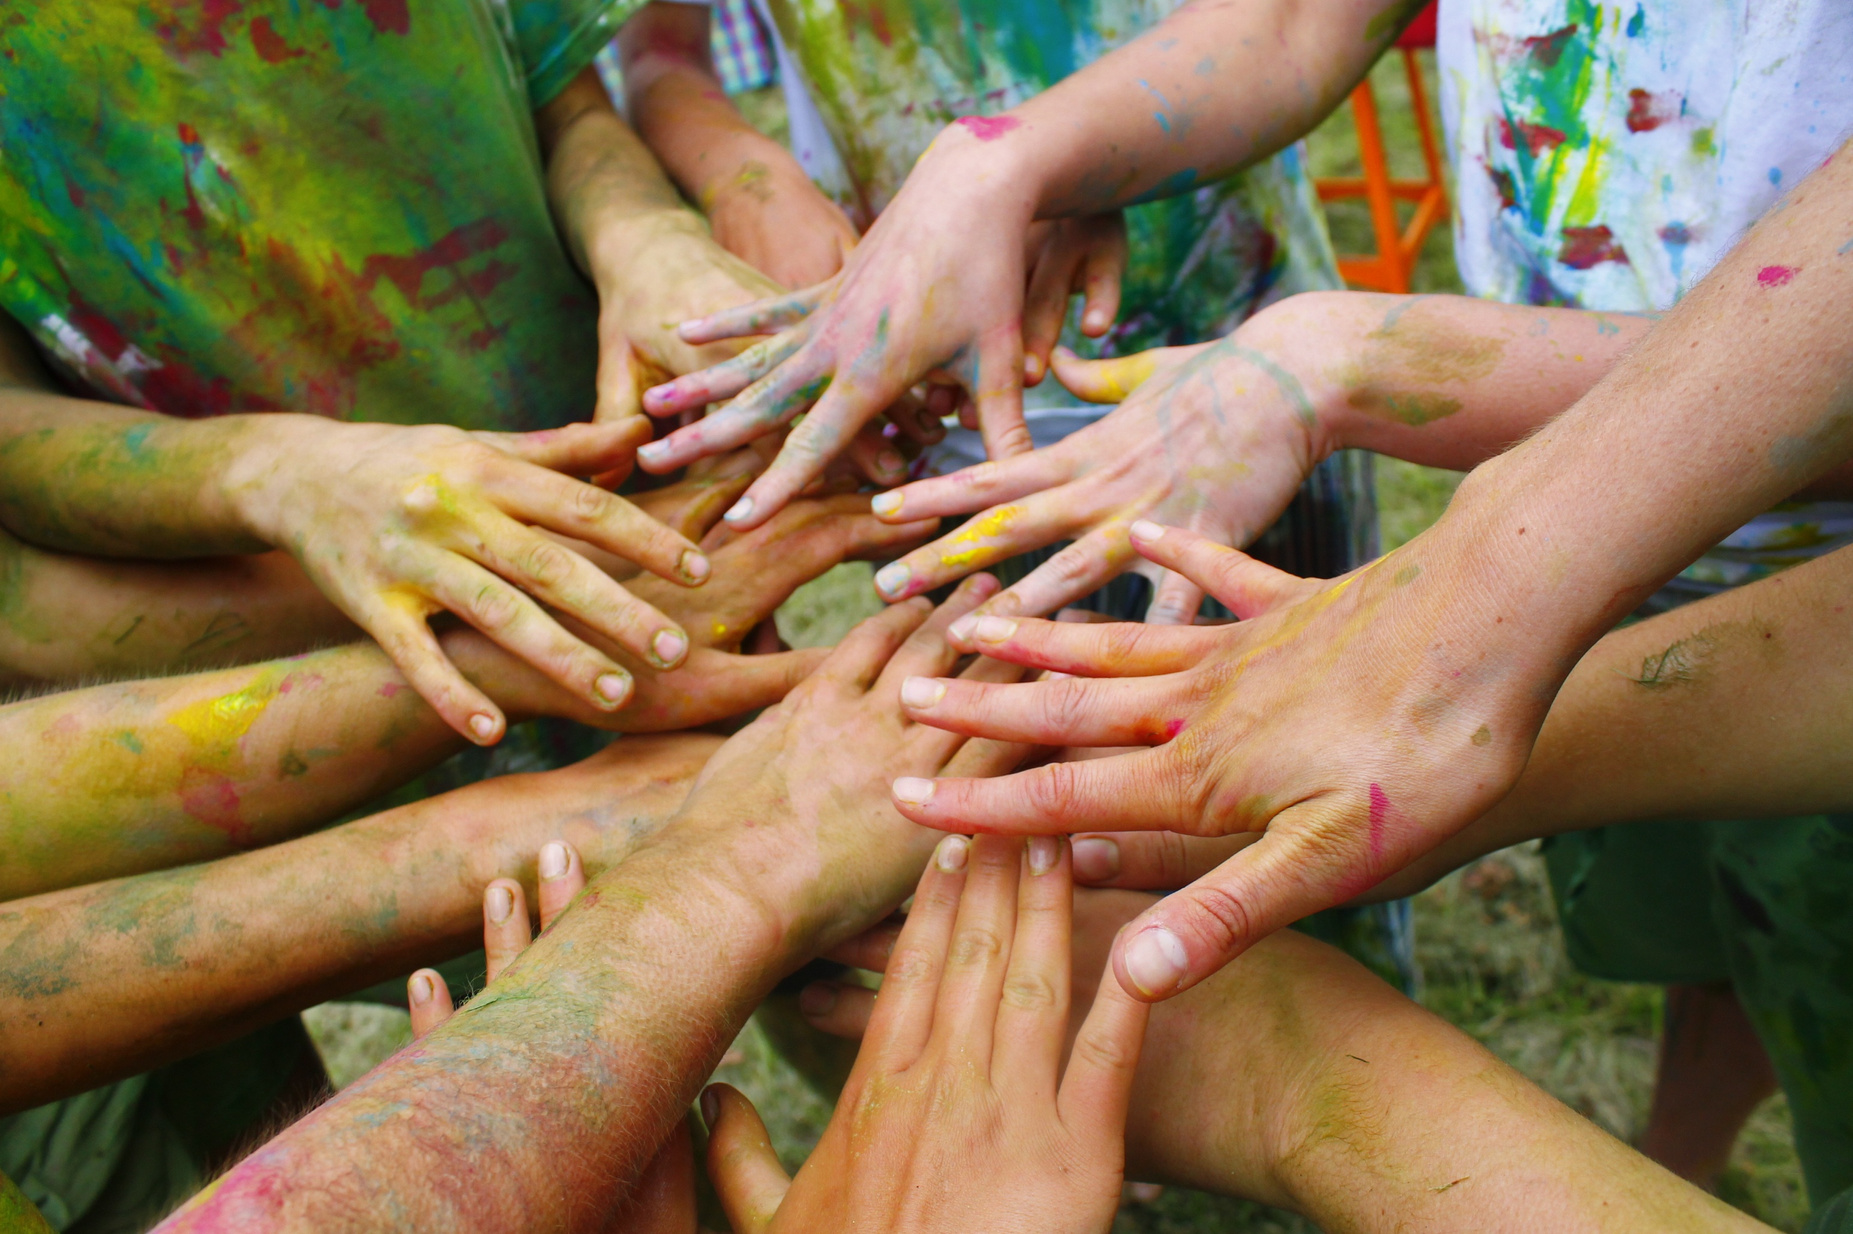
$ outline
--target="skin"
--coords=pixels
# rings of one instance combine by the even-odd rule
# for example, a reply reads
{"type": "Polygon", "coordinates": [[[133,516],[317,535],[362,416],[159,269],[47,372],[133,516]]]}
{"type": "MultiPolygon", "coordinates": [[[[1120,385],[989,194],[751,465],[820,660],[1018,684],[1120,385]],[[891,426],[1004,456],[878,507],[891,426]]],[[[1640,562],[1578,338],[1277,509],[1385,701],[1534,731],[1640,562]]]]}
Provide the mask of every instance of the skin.
{"type": "Polygon", "coordinates": [[[943,840],[916,893],[852,1072],[823,1137],[795,1179],[786,1178],[751,1102],[725,1084],[708,1089],[701,1104],[710,1128],[708,1170],[736,1234],[794,1231],[966,1231],[983,1228],[1091,1234],[1111,1226],[1122,1188],[1125,1117],[1149,1009],[1112,986],[1092,1006],[1069,1052],[1072,887],[1065,843],[1043,836],[1028,841],[952,836],[943,840]]]}
{"type": "MultiPolygon", "coordinates": [[[[1041,616],[1090,593],[1138,561],[1126,530],[1139,517],[1188,528],[1234,547],[1246,545],[1278,519],[1313,468],[1339,448],[1367,449],[1427,465],[1467,470],[1510,447],[1584,395],[1652,325],[1644,317],[1510,306],[1461,296],[1390,296],[1356,291],[1298,295],[1269,306],[1221,341],[1094,362],[1057,352],[1054,373],[1071,391],[1092,402],[1124,402],[1107,416],[1049,448],[912,484],[876,499],[877,512],[896,519],[931,514],[976,514],[956,531],[883,568],[875,581],[884,598],[905,598],[987,565],[1062,540],[1076,541],[989,603],[987,613],[1041,616]]],[[[1166,624],[1188,623],[1202,602],[1202,591],[1173,573],[1155,591],[1149,620],[1166,624]]]]}
{"type": "MultiPolygon", "coordinates": [[[[942,671],[955,661],[944,627],[996,587],[988,578],[973,581],[935,615],[922,603],[897,606],[859,626],[805,684],[734,737],[715,755],[673,821],[616,868],[592,880],[572,908],[498,977],[500,990],[474,1000],[420,1041],[263,1147],[168,1222],[164,1229],[300,1228],[599,1229],[623,1202],[750,1011],[785,971],[878,922],[908,893],[936,838],[904,822],[884,801],[884,769],[894,765],[996,772],[1012,764],[1021,751],[962,740],[903,720],[895,700],[900,678],[926,665],[942,671]],[[844,733],[856,734],[857,758],[842,757],[844,733]],[[468,1185],[432,1188],[439,1173],[468,1185]]],[[[1005,667],[983,662],[973,672],[996,675],[1005,667]]]]}
{"type": "MultiPolygon", "coordinates": [[[[1516,782],[1554,695],[1585,650],[1659,585],[1730,531],[1853,456],[1853,421],[1843,383],[1853,367],[1853,268],[1838,254],[1853,231],[1853,161],[1839,156],[1806,180],[1578,402],[1548,426],[1469,475],[1442,519],[1407,545],[1357,571],[1290,594],[1246,559],[1222,566],[1216,594],[1246,621],[1223,628],[1086,626],[976,617],[969,633],[987,655],[1089,676],[986,693],[909,682],[910,715],[970,733],[1076,746],[1147,744],[1154,749],[1084,763],[1051,765],[982,785],[897,780],[896,799],[914,821],[961,831],[1171,830],[1205,835],[1264,830],[1267,837],[1151,911],[1114,953],[1121,981],[1150,999],[1190,986],[1274,928],[1364,892],[1482,815],[1516,782]]],[[[1169,569],[1217,549],[1194,533],[1138,523],[1129,531],[1143,555],[1169,569]]]]}
{"type": "MultiPolygon", "coordinates": [[[[1853,770],[1837,737],[1853,722],[1853,668],[1843,653],[1853,589],[1853,552],[1842,550],[1790,570],[1609,633],[1582,658],[1556,697],[1523,772],[1509,794],[1466,828],[1361,897],[1368,902],[1413,894],[1450,871],[1511,844],[1553,834],[1638,821],[1784,817],[1846,810],[1853,802],[1853,770]]],[[[1256,838],[1250,835],[1211,839],[1152,832],[1076,837],[1077,877],[1092,885],[1155,889],[1186,885],[1256,838]]],[[[1306,585],[1282,576],[1283,587],[1306,585]]]]}
{"type": "Polygon", "coordinates": [[[749,491],[736,518],[745,526],[772,513],[898,393],[937,371],[949,375],[966,390],[991,458],[1000,461],[1031,449],[1023,419],[1025,250],[1033,221],[1087,216],[1210,181],[1275,152],[1309,130],[1344,98],[1419,5],[1381,0],[1268,1],[1260,4],[1188,3],[1140,37],[1009,111],[980,123],[953,122],[940,135],[832,283],[806,293],[689,324],[684,333],[696,339],[782,331],[723,372],[678,381],[651,392],[645,406],[660,415],[742,391],[720,422],[691,426],[672,436],[664,465],[698,455],[812,409],[775,464],[749,491]]]}
{"type": "MultiPolygon", "coordinates": [[[[0,706],[0,744],[35,753],[0,772],[0,897],[9,898],[216,857],[286,839],[364,804],[454,753],[462,744],[376,646],[357,644],[230,670],[93,687],[0,706]]],[[[649,579],[636,585],[691,630],[695,645],[684,667],[664,674],[609,650],[636,675],[637,691],[620,712],[592,709],[473,630],[452,630],[440,636],[448,657],[515,719],[558,715],[619,732],[662,732],[707,724],[776,702],[823,659],[823,651],[738,656],[742,641],[801,585],[847,558],[884,553],[919,539],[932,524],[893,529],[868,516],[867,498],[849,495],[796,503],[773,522],[743,536],[722,527],[708,542],[720,575],[707,587],[691,592],[649,579]]]]}
{"type": "MultiPolygon", "coordinates": [[[[1748,1231],[1769,1229],[1648,1160],[1550,1097],[1458,1030],[1413,1003],[1335,948],[1290,931],[1275,934],[1184,995],[1152,1009],[1124,1127],[1126,1167],[1130,1176],[1252,1199],[1296,1211],[1333,1234],[1417,1229],[1445,1234],[1550,1229],[1616,1231],[1748,1231]]],[[[1097,994],[1094,979],[1118,931],[1153,903],[1149,897],[1118,891],[1076,893],[1073,1005],[1120,996],[1111,981],[1097,994]]],[[[826,986],[806,991],[815,1027],[857,1036],[883,1002],[858,986],[826,986]]],[[[959,1161],[959,1189],[983,1195],[997,1170],[995,1152],[959,1161]]]]}
{"type": "Polygon", "coordinates": [[[0,948],[7,977],[0,999],[0,1109],[15,1111],[144,1071],[417,966],[460,955],[477,945],[483,884],[513,871],[528,879],[536,850],[549,838],[567,838],[596,869],[618,863],[680,806],[691,779],[720,743],[716,737],[692,735],[626,739],[587,761],[555,772],[501,777],[310,836],[223,860],[15,900],[0,908],[0,948]]]}

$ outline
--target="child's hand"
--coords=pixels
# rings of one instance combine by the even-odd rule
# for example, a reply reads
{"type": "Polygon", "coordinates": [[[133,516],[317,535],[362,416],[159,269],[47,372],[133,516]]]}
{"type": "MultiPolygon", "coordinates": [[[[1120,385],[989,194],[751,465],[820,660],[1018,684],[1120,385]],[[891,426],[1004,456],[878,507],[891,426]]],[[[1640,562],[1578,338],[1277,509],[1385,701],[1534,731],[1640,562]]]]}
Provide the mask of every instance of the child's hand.
{"type": "Polygon", "coordinates": [[[1066,1231],[1089,1234],[1109,1229],[1122,1188],[1126,1112],[1148,1009],[1105,980],[1063,1070],[1070,992],[1072,888],[1066,845],[1057,838],[949,837],[940,842],[891,959],[857,1062],[823,1138],[795,1180],[786,1180],[750,1101],[726,1085],[711,1086],[701,1101],[710,1129],[708,1169],[737,1234],[795,1231],[1066,1231]]]}
{"type": "Polygon", "coordinates": [[[1029,282],[1023,314],[1024,378],[1026,386],[1036,386],[1050,367],[1051,354],[1066,322],[1071,294],[1084,295],[1080,329],[1086,337],[1097,338],[1107,333],[1117,315],[1129,246],[1122,213],[1116,210],[1105,214],[1033,224],[1029,234],[1029,282]]]}
{"type": "Polygon", "coordinates": [[[591,544],[687,588],[708,578],[709,561],[693,542],[651,519],[623,499],[572,478],[617,468],[635,448],[642,424],[576,425],[530,434],[471,433],[449,427],[343,423],[307,416],[263,417],[261,443],[241,455],[226,483],[243,521],[258,537],[293,554],[328,598],[378,642],[413,686],[454,729],[481,745],[495,744],[505,729],[503,712],[449,661],[427,619],[451,611],[595,711],[615,711],[631,698],[632,675],[610,656],[567,631],[541,605],[542,601],[659,670],[679,666],[691,645],[686,631],[579,555],[542,534],[549,531],[591,544]]]}
{"type": "Polygon", "coordinates": [[[838,273],[859,236],[845,213],[816,187],[794,163],[784,160],[774,163],[752,159],[704,194],[702,204],[718,244],[786,288],[803,288],[821,283],[838,273]]]}

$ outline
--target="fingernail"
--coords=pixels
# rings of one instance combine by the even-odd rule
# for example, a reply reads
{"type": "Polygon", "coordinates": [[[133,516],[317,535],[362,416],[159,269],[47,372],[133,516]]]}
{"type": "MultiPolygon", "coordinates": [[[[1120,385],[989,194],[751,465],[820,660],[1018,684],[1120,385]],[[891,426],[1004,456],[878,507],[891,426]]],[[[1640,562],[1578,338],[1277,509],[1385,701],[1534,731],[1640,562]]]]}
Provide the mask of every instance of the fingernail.
{"type": "Polygon", "coordinates": [[[930,435],[939,432],[943,427],[940,417],[934,414],[929,410],[924,409],[919,412],[917,417],[919,426],[922,432],[930,435]]]}
{"type": "Polygon", "coordinates": [[[1090,614],[1088,610],[1072,607],[1068,607],[1059,610],[1054,619],[1057,623],[1087,623],[1090,619],[1090,614]]]}
{"type": "Polygon", "coordinates": [[[671,629],[662,629],[654,636],[651,643],[652,653],[660,664],[666,666],[677,662],[687,651],[687,639],[681,632],[671,629]]]}
{"type": "Polygon", "coordinates": [[[930,707],[940,701],[946,693],[946,686],[938,680],[925,677],[914,676],[905,679],[901,693],[901,700],[905,706],[919,708],[930,707]]]}
{"type": "Polygon", "coordinates": [[[888,598],[898,597],[906,588],[912,577],[911,568],[900,562],[894,562],[884,567],[876,573],[874,580],[877,590],[888,598]]]}
{"type": "Polygon", "coordinates": [[[700,1098],[700,1107],[703,1119],[711,1134],[720,1115],[720,1101],[717,1089],[711,1086],[703,1091],[700,1098]]]}
{"type": "Polygon", "coordinates": [[[976,641],[995,643],[1005,641],[1017,632],[1017,622],[1006,618],[987,615],[978,619],[973,631],[973,635],[976,641]]]}
{"type": "Polygon", "coordinates": [[[838,993],[834,984],[818,981],[803,987],[798,1000],[800,1011],[807,1016],[819,1017],[829,1014],[835,1007],[838,1001],[838,993]]]}
{"type": "Polygon", "coordinates": [[[1140,993],[1150,997],[1158,997],[1174,992],[1185,973],[1187,958],[1183,945],[1176,935],[1163,927],[1152,927],[1140,933],[1128,944],[1125,955],[1125,967],[1127,974],[1140,993]]]}
{"type": "Polygon", "coordinates": [[[916,806],[924,805],[932,799],[935,791],[935,782],[930,779],[915,777],[900,777],[892,783],[892,794],[903,803],[916,806]]]}
{"type": "Polygon", "coordinates": [[[1024,357],[1024,378],[1027,383],[1034,384],[1041,375],[1042,367],[1039,357],[1032,354],[1024,357]]]}
{"type": "Polygon", "coordinates": [[[619,673],[606,673],[596,679],[595,690],[603,700],[614,705],[624,701],[629,692],[630,680],[627,675],[619,673]]]}
{"type": "Polygon", "coordinates": [[[1157,540],[1165,534],[1166,527],[1151,521],[1142,519],[1133,522],[1129,530],[1132,537],[1139,540],[1150,541],[1157,540]]]}
{"type": "Polygon", "coordinates": [[[969,641],[978,619],[974,616],[967,615],[953,622],[948,629],[948,633],[953,640],[960,642],[969,641]]]}
{"type": "Polygon", "coordinates": [[[665,441],[654,441],[639,447],[637,454],[638,458],[645,463],[655,464],[666,460],[670,453],[670,445],[665,441]]]}
{"type": "Polygon", "coordinates": [[[506,886],[492,886],[486,894],[485,903],[487,914],[491,922],[495,924],[505,923],[512,913],[513,899],[511,891],[506,886]]]}
{"type": "Polygon", "coordinates": [[[430,975],[423,972],[415,973],[410,984],[410,998],[412,1005],[421,1006],[431,1001],[435,993],[435,987],[430,975]]]}
{"type": "Polygon", "coordinates": [[[871,509],[876,515],[885,517],[898,513],[902,506],[904,499],[899,492],[885,492],[874,497],[871,502],[871,509]]]}
{"type": "Polygon", "coordinates": [[[755,507],[754,499],[747,497],[741,497],[727,512],[724,516],[725,521],[732,522],[740,522],[750,518],[755,507]]]}
{"type": "Polygon", "coordinates": [[[478,741],[485,743],[492,741],[497,731],[498,726],[494,717],[487,714],[479,713],[470,717],[468,723],[471,731],[478,741]]]}
{"type": "Polygon", "coordinates": [[[679,561],[679,569],[683,577],[693,582],[701,582],[708,578],[711,572],[711,564],[704,554],[697,550],[690,549],[683,552],[679,561]]]}
{"type": "Polygon", "coordinates": [[[1107,324],[1107,318],[1105,313],[1100,311],[1095,311],[1084,314],[1083,325],[1087,330],[1099,330],[1107,324]]]}
{"type": "Polygon", "coordinates": [[[556,879],[566,874],[569,866],[569,857],[565,845],[557,840],[544,845],[540,851],[538,861],[540,877],[547,880],[556,879]]]}
{"type": "Polygon", "coordinates": [[[942,872],[956,873],[965,867],[971,842],[966,837],[958,835],[949,835],[936,848],[935,863],[942,872]]]}
{"type": "Polygon", "coordinates": [[[1027,847],[1028,864],[1033,875],[1043,875],[1054,869],[1058,861],[1060,848],[1059,841],[1053,837],[1043,836],[1036,836],[1029,839],[1027,847]]]}
{"type": "Polygon", "coordinates": [[[1121,858],[1119,846],[1115,841],[1097,837],[1075,838],[1072,842],[1072,859],[1076,880],[1086,882],[1104,882],[1117,877],[1121,868],[1121,858]]]}
{"type": "Polygon", "coordinates": [[[905,461],[899,452],[891,449],[885,449],[876,456],[875,463],[878,470],[886,474],[890,474],[902,471],[905,467],[905,461]]]}

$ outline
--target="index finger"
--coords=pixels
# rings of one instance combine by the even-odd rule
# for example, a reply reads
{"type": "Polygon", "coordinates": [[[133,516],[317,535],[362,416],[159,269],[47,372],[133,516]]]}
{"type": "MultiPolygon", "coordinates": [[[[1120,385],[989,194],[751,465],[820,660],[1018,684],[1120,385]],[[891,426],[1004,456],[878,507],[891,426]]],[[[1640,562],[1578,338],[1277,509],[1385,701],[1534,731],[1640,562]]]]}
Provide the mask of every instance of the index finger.
{"type": "Polygon", "coordinates": [[[833,280],[778,297],[772,297],[684,322],[676,330],[682,342],[697,345],[782,330],[803,320],[820,304],[837,281],[833,280]]]}
{"type": "Polygon", "coordinates": [[[505,513],[521,521],[583,540],[638,565],[660,577],[689,586],[700,585],[712,570],[706,557],[694,542],[645,514],[629,502],[606,491],[559,474],[534,467],[522,466],[503,472],[494,479],[492,493],[505,513]]]}

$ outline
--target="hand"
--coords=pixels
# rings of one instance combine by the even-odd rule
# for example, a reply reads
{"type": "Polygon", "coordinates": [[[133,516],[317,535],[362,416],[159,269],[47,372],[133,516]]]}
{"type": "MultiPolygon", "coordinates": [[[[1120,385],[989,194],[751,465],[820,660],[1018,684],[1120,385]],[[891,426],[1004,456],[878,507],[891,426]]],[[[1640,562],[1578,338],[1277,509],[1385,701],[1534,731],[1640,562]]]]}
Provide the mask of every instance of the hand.
{"type": "Polygon", "coordinates": [[[506,726],[502,711],[449,661],[426,620],[448,609],[597,712],[611,712],[630,700],[632,676],[610,656],[569,633],[536,602],[542,601],[656,668],[674,668],[687,656],[688,637],[682,628],[542,531],[580,539],[690,588],[707,578],[710,563],[693,542],[646,517],[629,502],[560,473],[597,473],[624,459],[640,439],[632,427],[580,425],[531,434],[472,433],[448,427],[342,423],[309,416],[267,417],[263,442],[240,457],[225,481],[242,519],[261,539],[291,552],[331,601],[372,636],[446,723],[481,746],[498,742],[506,726]]]}
{"type": "Polygon", "coordinates": [[[718,244],[785,288],[806,288],[823,282],[837,274],[858,241],[858,232],[845,214],[789,159],[770,162],[749,158],[738,170],[704,192],[701,203],[718,244]]]}
{"type": "Polygon", "coordinates": [[[692,344],[782,330],[729,363],[646,392],[644,407],[652,416],[682,413],[739,394],[727,407],[639,452],[640,466],[661,473],[768,432],[810,409],[788,438],[778,460],[729,514],[729,522],[746,529],[770,517],[844,449],[859,429],[922,379],[940,372],[961,383],[971,399],[991,458],[1006,458],[1031,448],[1021,408],[1024,246],[1034,202],[987,153],[988,143],[957,121],[944,130],[834,280],[802,293],[685,323],[680,334],[692,344]]]}
{"type": "MultiPolygon", "coordinates": [[[[1126,529],[1140,517],[1185,526],[1230,546],[1245,545],[1278,519],[1310,471],[1334,446],[1314,409],[1325,385],[1293,373],[1293,333],[1281,329],[1283,314],[1269,309],[1220,342],[1144,352],[1117,360],[1083,361],[1058,348],[1053,370],[1066,387],[1091,402],[1126,401],[1104,418],[1045,449],[912,484],[876,499],[876,512],[891,519],[980,512],[948,535],[883,568],[875,582],[884,598],[898,599],[940,586],[961,574],[1065,539],[1074,541],[988,604],[988,613],[1038,616],[1087,595],[1138,561],[1126,529]]],[[[1202,589],[1173,572],[1155,589],[1147,620],[1160,624],[1188,624],[1202,603],[1202,589]]]]}
{"type": "Polygon", "coordinates": [[[1060,623],[977,616],[955,628],[955,640],[988,656],[1080,676],[1006,688],[962,682],[908,681],[902,695],[910,717],[958,732],[1056,746],[1147,745],[1154,749],[1081,762],[1057,763],[986,783],[901,779],[894,797],[907,818],[945,830],[1049,833],[1091,830],[1161,830],[1203,836],[1265,831],[1265,837],[1148,912],[1115,949],[1115,969],[1129,993],[1163,999],[1200,980],[1276,928],[1357,895],[1454,833],[1497,801],[1517,778],[1550,700],[1524,664],[1512,667],[1450,652],[1447,621],[1475,623],[1474,581],[1432,565],[1450,559],[1424,536],[1339,580],[1298,580],[1191,532],[1141,523],[1131,529],[1143,556],[1206,587],[1243,619],[1236,625],[1197,627],[1060,623]]]}
{"type": "Polygon", "coordinates": [[[1117,315],[1128,246],[1123,214],[1116,210],[1104,214],[1032,224],[1030,231],[1029,284],[1023,318],[1025,385],[1036,386],[1049,368],[1051,355],[1067,319],[1071,294],[1084,295],[1080,329],[1083,335],[1095,339],[1107,333],[1117,315]]]}
{"type": "Polygon", "coordinates": [[[751,1102],[727,1085],[709,1087],[701,1103],[710,1128],[709,1171],[731,1223],[740,1234],[801,1230],[965,1231],[981,1229],[1093,1232],[1110,1228],[1123,1178],[1125,1119],[1149,1008],[1104,981],[1064,1070],[1070,999],[1071,884],[1064,843],[1043,836],[1024,842],[993,837],[948,836],[922,878],[851,1076],[819,1145],[794,1180],[786,1180],[751,1102]]]}

